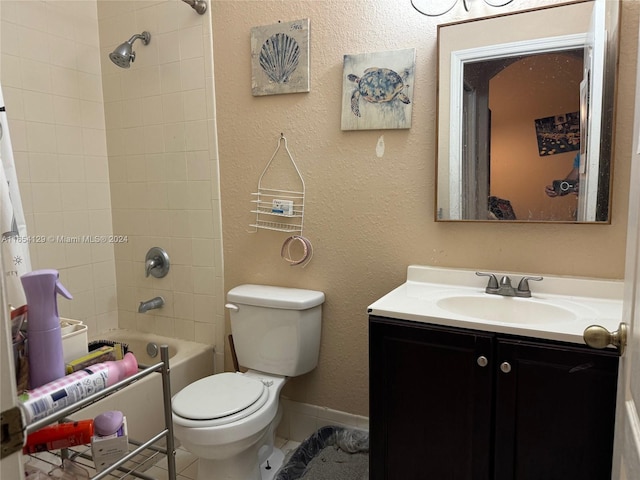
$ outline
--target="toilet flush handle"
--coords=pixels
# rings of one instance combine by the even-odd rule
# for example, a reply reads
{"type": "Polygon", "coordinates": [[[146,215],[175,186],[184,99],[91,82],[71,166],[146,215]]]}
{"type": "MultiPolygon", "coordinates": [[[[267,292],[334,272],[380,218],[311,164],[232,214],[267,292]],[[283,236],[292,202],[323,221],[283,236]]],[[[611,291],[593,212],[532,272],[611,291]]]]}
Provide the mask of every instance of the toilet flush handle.
{"type": "Polygon", "coordinates": [[[236,305],[231,303],[227,303],[226,305],[225,303],[225,308],[229,309],[230,311],[237,312],[239,311],[239,307],[236,305]]]}

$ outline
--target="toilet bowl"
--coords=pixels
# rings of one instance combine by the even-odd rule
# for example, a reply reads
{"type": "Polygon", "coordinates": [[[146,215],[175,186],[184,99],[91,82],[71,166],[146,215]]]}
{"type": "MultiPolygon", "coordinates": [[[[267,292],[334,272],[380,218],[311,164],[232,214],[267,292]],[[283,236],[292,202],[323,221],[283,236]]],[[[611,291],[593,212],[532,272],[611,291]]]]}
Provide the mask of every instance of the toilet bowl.
{"type": "Polygon", "coordinates": [[[174,435],[187,450],[198,457],[198,469],[197,480],[271,480],[282,463],[285,455],[273,446],[274,434],[281,417],[279,402],[280,392],[288,378],[304,374],[317,367],[320,339],[321,305],[324,301],[324,293],[315,291],[291,288],[259,285],[241,285],[230,290],[227,295],[233,339],[239,363],[248,369],[245,373],[227,372],[206,377],[189,385],[175,395],[172,400],[174,435]]]}
{"type": "Polygon", "coordinates": [[[259,473],[259,466],[274,456],[268,466],[275,472],[284,455],[273,447],[274,433],[281,416],[279,405],[279,394],[287,378],[248,370],[246,373],[223,373],[210,376],[197,381],[182,390],[172,398],[174,435],[189,452],[199,457],[197,480],[223,479],[234,480],[263,480],[263,475],[259,473]],[[202,402],[203,397],[212,401],[202,402]]]}

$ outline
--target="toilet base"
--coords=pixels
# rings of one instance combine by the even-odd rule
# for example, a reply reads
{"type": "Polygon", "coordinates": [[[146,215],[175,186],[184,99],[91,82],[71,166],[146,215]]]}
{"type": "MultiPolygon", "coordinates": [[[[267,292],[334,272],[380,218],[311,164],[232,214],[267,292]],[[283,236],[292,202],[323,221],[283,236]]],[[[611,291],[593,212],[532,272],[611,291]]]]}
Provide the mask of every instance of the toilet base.
{"type": "Polygon", "coordinates": [[[274,448],[270,456],[259,466],[255,460],[258,451],[252,450],[254,462],[247,457],[243,459],[236,457],[231,461],[219,460],[212,460],[201,458],[198,459],[197,474],[196,480],[272,480],[284,461],[284,454],[280,449],[274,448]]]}
{"type": "Polygon", "coordinates": [[[282,465],[284,461],[284,453],[280,449],[274,448],[272,453],[267,459],[267,460],[260,465],[261,480],[273,480],[275,475],[282,465]]]}

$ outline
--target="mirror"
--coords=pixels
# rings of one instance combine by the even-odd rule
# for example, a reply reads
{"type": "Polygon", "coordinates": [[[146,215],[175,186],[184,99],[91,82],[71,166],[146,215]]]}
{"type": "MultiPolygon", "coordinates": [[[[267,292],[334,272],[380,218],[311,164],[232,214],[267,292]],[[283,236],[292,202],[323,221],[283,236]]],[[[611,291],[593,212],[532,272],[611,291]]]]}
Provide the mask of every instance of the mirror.
{"type": "Polygon", "coordinates": [[[583,223],[588,222],[609,223],[613,113],[617,58],[619,1],[587,0],[582,2],[549,6],[509,14],[438,25],[438,108],[436,221],[494,221],[583,223]]]}

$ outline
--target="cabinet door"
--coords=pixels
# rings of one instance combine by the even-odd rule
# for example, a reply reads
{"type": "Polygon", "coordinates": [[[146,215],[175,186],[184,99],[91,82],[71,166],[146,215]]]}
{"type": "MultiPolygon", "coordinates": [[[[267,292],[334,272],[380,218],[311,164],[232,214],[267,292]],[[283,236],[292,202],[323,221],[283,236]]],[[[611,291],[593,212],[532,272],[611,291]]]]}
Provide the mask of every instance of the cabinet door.
{"type": "Polygon", "coordinates": [[[618,360],[617,354],[563,346],[559,347],[528,342],[506,341],[498,339],[496,362],[510,365],[497,370],[496,389],[496,427],[495,480],[605,480],[611,478],[611,469],[618,360]]]}
{"type": "Polygon", "coordinates": [[[492,390],[492,336],[468,331],[457,331],[421,323],[370,317],[370,480],[409,480],[487,480],[489,476],[491,454],[492,390]],[[480,356],[487,357],[488,365],[483,367],[477,362],[480,356]]]}

